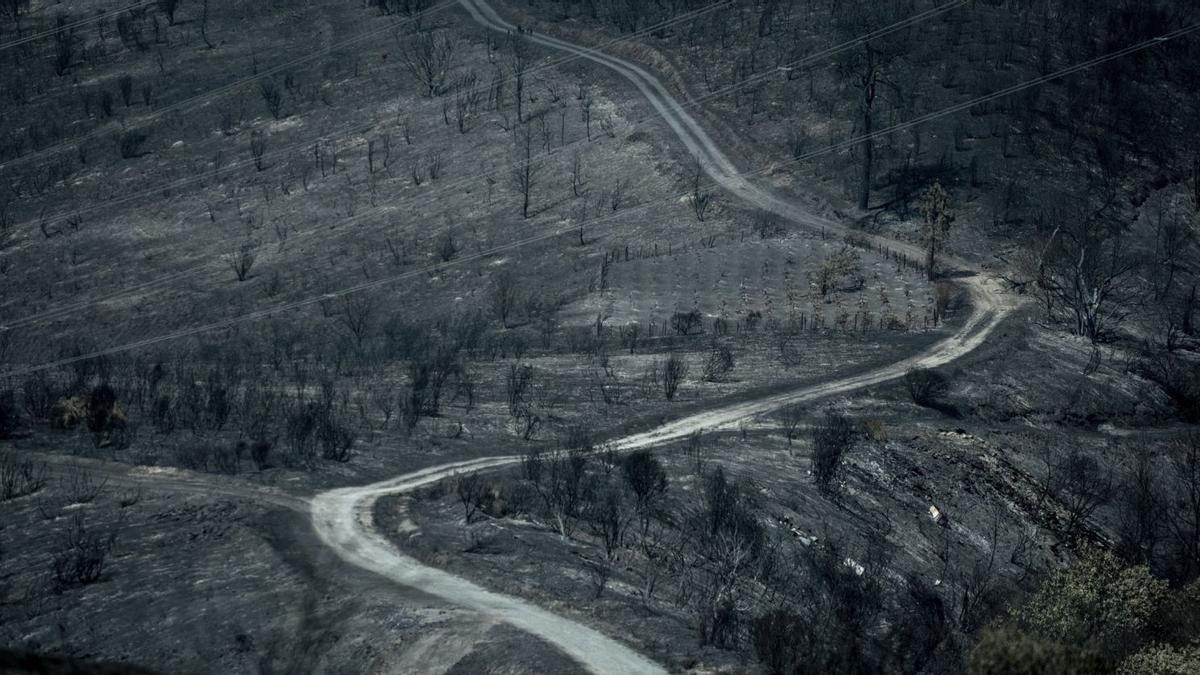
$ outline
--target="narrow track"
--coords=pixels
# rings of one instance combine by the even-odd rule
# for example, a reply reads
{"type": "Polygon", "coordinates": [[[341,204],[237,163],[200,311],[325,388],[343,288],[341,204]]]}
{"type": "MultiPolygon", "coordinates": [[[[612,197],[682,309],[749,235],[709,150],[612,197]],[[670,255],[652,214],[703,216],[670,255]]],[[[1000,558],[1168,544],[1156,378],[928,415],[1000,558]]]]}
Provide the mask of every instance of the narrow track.
{"type": "MultiPolygon", "coordinates": [[[[656,673],[664,670],[621,643],[579,623],[554,614],[522,600],[492,592],[452,574],[426,565],[401,552],[374,527],[373,508],[379,497],[404,494],[459,473],[500,469],[520,462],[520,456],[502,456],[445,464],[363,487],[339,489],[317,495],[311,502],[312,523],[319,538],[345,560],[389,579],[501,620],[546,640],[591,671],[601,673],[656,673]]],[[[944,263],[970,275],[958,279],[971,297],[971,315],[955,333],[925,351],[876,370],[743,403],[719,407],[670,422],[652,430],[612,441],[613,448],[627,451],[677,440],[699,430],[714,430],[797,402],[808,402],[901,378],[909,368],[940,366],[976,350],[1014,307],[996,282],[985,278],[980,269],[962,260],[948,259],[944,263]]],[[[849,235],[847,227],[813,214],[742,176],[692,116],[653,75],[625,60],[548,36],[526,33],[525,38],[544,47],[572,53],[612,70],[631,82],[655,109],[687,149],[696,157],[705,172],[732,194],[754,206],[776,214],[800,226],[849,235]]],[[[507,34],[518,28],[505,20],[484,0],[458,0],[476,21],[487,28],[507,34]]],[[[855,236],[920,259],[922,252],[911,244],[855,232],[855,236]]]]}

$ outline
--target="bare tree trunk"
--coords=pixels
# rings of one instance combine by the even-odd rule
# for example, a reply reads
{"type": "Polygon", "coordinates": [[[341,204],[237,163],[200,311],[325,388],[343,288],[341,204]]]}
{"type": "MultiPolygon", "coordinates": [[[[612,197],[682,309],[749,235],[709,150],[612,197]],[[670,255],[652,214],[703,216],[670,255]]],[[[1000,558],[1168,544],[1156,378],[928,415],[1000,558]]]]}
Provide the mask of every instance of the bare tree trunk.
{"type": "Polygon", "coordinates": [[[864,140],[862,144],[863,162],[861,169],[861,181],[858,199],[858,207],[864,210],[868,208],[870,194],[873,164],[873,139],[869,137],[873,129],[872,111],[876,92],[877,71],[874,51],[868,46],[866,50],[866,65],[860,83],[863,88],[863,96],[861,106],[864,140]]]}
{"type": "MultiPolygon", "coordinates": [[[[858,205],[860,209],[866,210],[869,206],[869,201],[872,177],[873,159],[873,140],[868,137],[862,142],[862,149],[863,157],[861,171],[861,179],[858,198],[858,205]]],[[[870,98],[866,98],[863,104],[863,121],[864,135],[870,135],[872,128],[872,119],[870,98]]],[[[932,269],[932,260],[930,260],[930,269],[932,269]]]]}
{"type": "Polygon", "coordinates": [[[523,104],[525,85],[525,76],[529,61],[529,50],[528,45],[522,37],[510,36],[510,65],[513,71],[515,100],[516,104],[517,122],[524,122],[523,109],[523,104]]]}
{"type": "Polygon", "coordinates": [[[203,0],[201,16],[199,23],[199,32],[207,48],[211,50],[214,46],[211,42],[207,34],[208,15],[209,5],[209,0],[203,0]]]}

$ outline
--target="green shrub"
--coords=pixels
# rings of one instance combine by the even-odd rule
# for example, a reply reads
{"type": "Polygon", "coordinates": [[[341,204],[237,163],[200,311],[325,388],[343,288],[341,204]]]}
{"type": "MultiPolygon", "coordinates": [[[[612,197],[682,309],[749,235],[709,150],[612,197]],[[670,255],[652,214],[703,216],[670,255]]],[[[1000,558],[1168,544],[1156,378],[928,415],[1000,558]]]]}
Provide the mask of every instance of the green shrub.
{"type": "Polygon", "coordinates": [[[1126,567],[1112,554],[1104,551],[1088,551],[1072,565],[1050,576],[1035,595],[1017,614],[1020,624],[1032,635],[1066,644],[1096,644],[1109,652],[1136,649],[1137,641],[1144,639],[1156,614],[1168,599],[1167,582],[1155,579],[1146,566],[1126,567]]]}
{"type": "Polygon", "coordinates": [[[66,430],[75,428],[87,418],[87,403],[82,397],[74,396],[67,398],[63,398],[54,403],[49,414],[51,426],[57,429],[66,430]]]}
{"type": "Polygon", "coordinates": [[[1112,672],[1103,656],[1097,650],[1081,648],[1032,637],[1012,627],[997,627],[984,630],[968,658],[968,672],[972,675],[1095,675],[1112,672]]]}
{"type": "Polygon", "coordinates": [[[1154,645],[1136,653],[1122,662],[1118,670],[1119,675],[1192,675],[1200,672],[1200,647],[1175,647],[1167,645],[1154,645]]]}

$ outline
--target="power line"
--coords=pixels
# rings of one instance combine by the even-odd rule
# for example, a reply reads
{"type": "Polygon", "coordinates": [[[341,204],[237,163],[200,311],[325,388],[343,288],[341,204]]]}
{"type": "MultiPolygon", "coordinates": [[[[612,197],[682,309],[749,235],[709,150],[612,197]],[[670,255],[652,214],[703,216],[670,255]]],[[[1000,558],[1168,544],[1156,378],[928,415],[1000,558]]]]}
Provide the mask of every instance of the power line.
{"type": "MultiPolygon", "coordinates": [[[[242,159],[218,168],[123,196],[119,198],[97,203],[89,207],[64,210],[49,216],[40,216],[36,219],[27,220],[20,226],[28,228],[36,221],[48,224],[95,211],[107,207],[126,203],[167,190],[174,190],[218,175],[222,172],[253,165],[255,159],[242,159]]],[[[719,3],[695,10],[607,42],[600,47],[612,46],[702,15],[730,4],[731,0],[725,0],[719,3]]],[[[366,128],[328,134],[265,152],[262,159],[271,159],[309,147],[313,144],[339,140],[343,136],[364,133],[378,126],[383,122],[370,123],[366,128]]],[[[526,71],[525,77],[582,57],[576,53],[559,57],[555,57],[526,71]]],[[[468,93],[482,93],[495,82],[479,84],[464,91],[468,93]]],[[[513,75],[500,81],[504,83],[517,79],[513,75]]],[[[434,102],[423,103],[422,107],[433,107],[434,102]]]]}
{"type": "MultiPolygon", "coordinates": [[[[116,299],[128,294],[146,290],[195,275],[209,267],[212,261],[206,261],[187,269],[174,272],[168,275],[113,292],[100,297],[84,300],[23,317],[0,326],[0,332],[67,315],[75,310],[116,299]]],[[[655,25],[649,26],[636,33],[609,41],[603,46],[608,46],[634,39],[643,34],[683,21],[693,19],[699,13],[705,13],[730,3],[724,2],[701,10],[696,10],[655,25]]],[[[480,177],[495,174],[496,170],[465,176],[444,184],[437,189],[408,198],[432,201],[439,195],[466,184],[480,177]]],[[[360,221],[397,204],[393,203],[364,211],[343,221],[347,224],[360,221]]],[[[525,75],[531,75],[539,71],[570,60],[561,58],[556,62],[548,63],[529,70],[525,75]]],[[[144,191],[141,195],[151,194],[166,190],[175,189],[180,186],[178,182],[144,191]]],[[[317,227],[299,236],[314,235],[323,232],[325,228],[317,227]]],[[[551,153],[545,152],[527,161],[540,161],[551,153]]],[[[578,144],[582,139],[560,147],[559,150],[578,144]]],[[[201,176],[184,179],[184,183],[199,180],[201,176]]],[[[470,154],[470,150],[451,156],[456,157],[470,154]]],[[[305,142],[294,147],[308,147],[309,141],[305,142]]],[[[76,284],[87,279],[83,277],[75,279],[76,284]]],[[[229,243],[233,240],[223,240],[217,243],[229,243]]],[[[239,164],[251,164],[250,159],[239,164]]],[[[110,201],[96,207],[110,205],[110,201]]],[[[578,54],[570,58],[581,58],[578,54]]],[[[133,197],[120,199],[128,201],[133,197]]]]}
{"type": "Polygon", "coordinates": [[[850,139],[845,140],[823,149],[801,155],[794,161],[802,161],[806,159],[842,149],[898,131],[902,131],[935,119],[959,112],[996,99],[1005,97],[1131,54],[1200,31],[1200,22],[1144,41],[1087,61],[1067,67],[1053,73],[1017,84],[938,111],[919,116],[911,120],[850,139]]]}
{"type": "Polygon", "coordinates": [[[60,142],[38,151],[0,163],[0,169],[22,165],[34,160],[57,154],[80,143],[116,130],[124,131],[139,128],[170,112],[196,105],[236,90],[246,84],[256,82],[298,65],[315,59],[404,25],[414,22],[454,4],[457,0],[443,0],[443,2],[416,13],[405,19],[366,31],[344,41],[327,46],[266,69],[250,77],[242,78],[203,93],[191,96],[158,109],[132,122],[112,123],[101,125],[79,136],[60,142]]]}
{"type": "MultiPolygon", "coordinates": [[[[17,377],[91,359],[114,355],[166,342],[207,333],[304,307],[328,300],[381,287],[409,278],[487,258],[534,243],[562,236],[576,230],[573,225],[522,239],[444,263],[431,265],[319,295],[279,304],[275,306],[141,340],[54,361],[9,371],[0,377],[17,377]]],[[[961,111],[982,103],[1015,93],[1187,35],[1200,30],[1199,23],[1125,48],[1001,90],[870,134],[865,134],[778,164],[773,163],[755,171],[737,175],[740,180],[776,171],[780,166],[788,166],[813,157],[834,152],[881,135],[904,129],[961,111]]],[[[593,221],[592,225],[643,210],[655,205],[676,202],[692,193],[688,191],[665,199],[646,203],[620,213],[614,213],[593,221]]]]}
{"type": "MultiPolygon", "coordinates": [[[[208,268],[211,263],[207,261],[186,270],[181,271],[100,297],[81,301],[24,317],[0,327],[0,331],[15,328],[68,314],[77,309],[113,300],[128,294],[160,286],[182,278],[187,278],[208,268]]],[[[956,0],[917,14],[893,24],[794,60],[784,66],[800,67],[910,26],[966,4],[967,0],[956,0]]],[[[775,75],[778,70],[772,69],[695,98],[681,105],[682,109],[697,107],[708,100],[745,88],[775,75]]],[[[409,198],[429,200],[481,177],[493,175],[498,169],[458,178],[431,191],[409,198]]],[[[346,223],[355,222],[397,205],[393,203],[386,206],[376,207],[347,219],[346,223]]],[[[612,40],[597,47],[593,51],[637,37],[636,33],[624,38],[612,40]]],[[[648,115],[629,126],[631,130],[648,121],[658,119],[657,115],[648,115]]],[[[553,153],[548,151],[528,160],[519,161],[516,166],[541,160],[553,153]]],[[[176,183],[151,189],[142,194],[151,194],[164,190],[177,188],[176,183]]],[[[324,232],[325,228],[318,227],[300,235],[302,237],[324,232]]],[[[639,34],[659,30],[664,24],[644,28],[639,34]]],[[[560,151],[582,143],[584,138],[558,148],[560,151]]],[[[471,153],[467,151],[451,155],[451,159],[471,153]]],[[[190,182],[198,178],[192,177],[184,180],[190,182]]],[[[696,17],[687,15],[683,17],[689,20],[696,17]]],[[[246,160],[240,164],[249,164],[252,160],[246,160]]],[[[577,53],[571,58],[582,58],[577,53]]],[[[665,23],[675,23],[679,18],[665,23]]]]}
{"type": "Polygon", "coordinates": [[[156,0],[150,0],[96,15],[89,18],[79,20],[56,27],[50,30],[16,39],[7,43],[0,44],[0,52],[16,46],[39,40],[46,37],[92,23],[98,22],[127,11],[138,9],[155,4],[156,0]]]}

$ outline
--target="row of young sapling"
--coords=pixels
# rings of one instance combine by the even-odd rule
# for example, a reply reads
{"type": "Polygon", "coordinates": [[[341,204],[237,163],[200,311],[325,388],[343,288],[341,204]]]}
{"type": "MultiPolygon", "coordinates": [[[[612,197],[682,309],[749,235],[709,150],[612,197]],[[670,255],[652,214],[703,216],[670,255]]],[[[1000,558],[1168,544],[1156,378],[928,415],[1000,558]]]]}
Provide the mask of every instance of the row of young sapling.
{"type": "MultiPolygon", "coordinates": [[[[634,389],[622,385],[606,365],[591,392],[610,404],[628,402],[630,391],[671,401],[691,374],[682,353],[699,348],[708,354],[699,379],[719,382],[735,367],[728,337],[762,332],[780,337],[780,356],[788,365],[800,358],[791,336],[822,328],[822,320],[802,315],[780,324],[754,310],[731,322],[719,316],[711,321],[696,311],[677,312],[664,321],[607,326],[599,316],[594,326],[561,326],[555,316],[560,303],[542,301],[509,274],[494,278],[487,309],[439,318],[430,326],[415,326],[400,311],[384,317],[382,303],[368,294],[351,295],[322,303],[318,329],[303,332],[276,322],[267,339],[233,336],[228,347],[198,344],[208,366],[190,357],[84,359],[59,370],[33,375],[0,389],[0,433],[10,435],[20,424],[89,431],[95,446],[128,451],[140,430],[166,437],[181,429],[206,439],[176,448],[176,461],[190,468],[236,473],[247,460],[260,470],[274,464],[312,468],[318,460],[349,461],[362,430],[386,430],[394,419],[410,433],[422,418],[439,417],[447,400],[469,411],[474,406],[478,376],[473,361],[520,360],[542,354],[584,354],[607,363],[606,354],[622,350],[663,354],[645,371],[634,389]]],[[[543,425],[535,414],[515,414],[527,439],[543,425]]],[[[135,452],[134,461],[157,462],[156,452],[146,446],[135,452]]],[[[91,351],[83,347],[58,357],[91,351]]]]}
{"type": "MultiPolygon", "coordinates": [[[[904,253],[851,234],[839,250],[825,256],[814,270],[807,274],[811,307],[807,310],[801,309],[802,291],[794,286],[798,276],[785,264],[781,272],[787,298],[787,309],[779,311],[769,279],[775,276],[768,259],[763,258],[760,284],[751,283],[748,276],[743,274],[735,301],[740,304],[742,317],[731,319],[730,302],[723,289],[726,271],[714,278],[711,293],[701,292],[700,266],[692,266],[693,296],[692,307],[688,310],[678,297],[665,303],[679,309],[660,326],[651,318],[644,331],[649,335],[674,331],[686,334],[701,326],[701,320],[680,326],[680,316],[700,316],[702,304],[714,297],[721,299],[712,324],[712,332],[716,335],[754,331],[765,320],[769,330],[792,332],[837,331],[863,333],[875,330],[898,331],[929,330],[939,326],[948,311],[961,302],[961,297],[948,282],[939,281],[934,284],[932,296],[923,311],[917,309],[906,284],[907,307],[902,315],[894,310],[885,284],[881,281],[879,288],[879,306],[876,312],[871,311],[867,296],[861,293],[865,283],[857,250],[865,250],[895,264],[896,273],[925,271],[925,265],[904,253]],[[857,306],[847,307],[839,290],[858,293],[857,306]],[[755,285],[761,290],[762,302],[756,303],[751,296],[755,285]]],[[[684,244],[678,247],[669,242],[663,247],[616,247],[605,251],[598,275],[589,289],[604,295],[605,310],[611,310],[616,292],[611,279],[614,265],[648,258],[671,257],[691,251],[698,253],[716,247],[717,234],[700,239],[698,246],[684,244]]],[[[651,289],[648,293],[655,314],[660,313],[663,304],[652,290],[657,284],[638,284],[651,289]]]]}
{"type": "MultiPolygon", "coordinates": [[[[59,430],[87,433],[93,446],[147,465],[159,462],[161,448],[174,446],[174,460],[187,468],[235,473],[248,461],[261,470],[278,463],[295,467],[314,467],[319,460],[348,462],[362,433],[398,428],[411,434],[422,418],[441,417],[449,404],[469,412],[475,407],[481,361],[511,360],[525,375],[526,391],[534,370],[520,362],[540,353],[517,329],[489,329],[485,318],[474,314],[440,322],[436,327],[391,322],[377,335],[361,331],[358,337],[341,331],[296,331],[278,323],[270,341],[232,340],[224,346],[204,345],[205,359],[188,349],[167,358],[131,356],[80,360],[70,365],[24,377],[0,389],[0,435],[6,438],[59,430]],[[154,433],[154,441],[137,443],[138,436],[154,433]]],[[[672,401],[691,373],[681,352],[706,339],[694,333],[699,317],[681,314],[670,337],[645,337],[635,324],[618,331],[569,330],[541,353],[579,353],[598,360],[604,373],[594,389],[608,404],[628,403],[631,393],[672,401]],[[661,353],[633,389],[618,379],[606,356],[610,351],[661,353]]],[[[701,378],[718,382],[734,368],[734,353],[728,344],[717,342],[703,347],[709,353],[701,378]]],[[[511,401],[522,393],[509,390],[511,414],[523,426],[522,437],[531,438],[549,416],[536,413],[541,407],[511,401]]],[[[509,376],[507,386],[522,379],[509,376]]]]}

